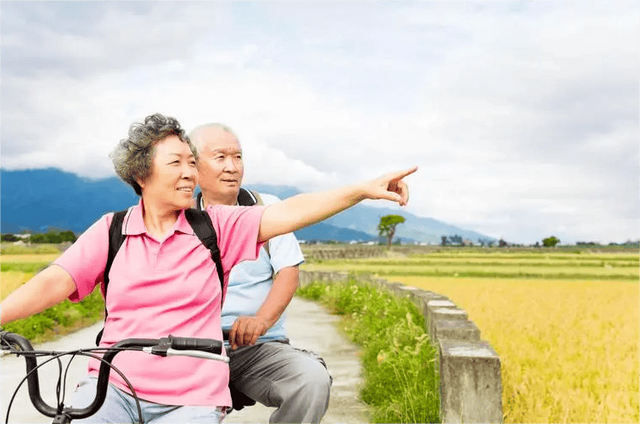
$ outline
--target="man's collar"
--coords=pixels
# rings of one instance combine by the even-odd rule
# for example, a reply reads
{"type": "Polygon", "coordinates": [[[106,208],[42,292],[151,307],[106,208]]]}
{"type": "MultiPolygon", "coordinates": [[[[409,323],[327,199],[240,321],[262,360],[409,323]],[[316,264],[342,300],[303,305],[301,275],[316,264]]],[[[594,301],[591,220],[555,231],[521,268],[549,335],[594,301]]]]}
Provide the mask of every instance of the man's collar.
{"type": "MultiPolygon", "coordinates": [[[[206,208],[203,194],[200,192],[197,197],[198,200],[199,198],[199,206],[198,208],[202,210],[206,210],[206,208]]],[[[239,206],[239,204],[237,200],[234,206],[239,206]]]]}

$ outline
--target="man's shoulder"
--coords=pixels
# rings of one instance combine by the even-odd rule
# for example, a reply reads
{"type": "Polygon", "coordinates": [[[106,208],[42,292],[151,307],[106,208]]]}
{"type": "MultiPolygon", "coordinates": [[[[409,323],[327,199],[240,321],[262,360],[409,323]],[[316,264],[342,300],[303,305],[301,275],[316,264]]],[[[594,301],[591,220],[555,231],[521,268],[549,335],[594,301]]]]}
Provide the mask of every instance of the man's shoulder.
{"type": "Polygon", "coordinates": [[[253,193],[257,193],[262,201],[263,205],[267,206],[280,202],[281,200],[280,198],[272,194],[267,193],[259,192],[252,190],[253,193]]]}

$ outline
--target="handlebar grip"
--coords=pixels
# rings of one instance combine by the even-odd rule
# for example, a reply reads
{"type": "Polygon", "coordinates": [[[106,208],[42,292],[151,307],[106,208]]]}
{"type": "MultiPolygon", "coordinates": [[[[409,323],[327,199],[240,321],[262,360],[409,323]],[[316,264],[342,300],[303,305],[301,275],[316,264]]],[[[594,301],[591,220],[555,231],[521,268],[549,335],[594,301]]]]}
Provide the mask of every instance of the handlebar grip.
{"type": "Polygon", "coordinates": [[[222,350],[223,342],[219,340],[211,339],[177,337],[171,336],[170,339],[171,348],[178,350],[195,350],[217,354],[221,354],[222,350]]]}

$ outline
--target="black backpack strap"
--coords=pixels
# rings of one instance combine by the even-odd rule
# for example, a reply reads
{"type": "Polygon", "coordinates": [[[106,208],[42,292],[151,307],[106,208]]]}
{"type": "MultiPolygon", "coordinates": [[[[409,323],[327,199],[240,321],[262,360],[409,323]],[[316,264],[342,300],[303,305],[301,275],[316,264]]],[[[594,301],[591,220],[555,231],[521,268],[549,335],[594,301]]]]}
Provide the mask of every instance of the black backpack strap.
{"type": "Polygon", "coordinates": [[[258,200],[252,191],[245,189],[241,187],[238,194],[238,204],[241,206],[252,206],[258,203],[258,200]]]}
{"type": "MultiPolygon", "coordinates": [[[[103,281],[103,290],[105,301],[105,323],[107,318],[108,312],[106,306],[106,298],[109,281],[109,275],[111,267],[115,257],[126,237],[122,232],[124,218],[129,209],[127,209],[114,213],[109,230],[109,245],[108,256],[104,272],[103,281]]],[[[96,338],[96,345],[99,345],[104,329],[101,329],[96,338]]]]}
{"type": "Polygon", "coordinates": [[[198,210],[202,210],[202,192],[200,192],[197,194],[196,201],[196,209],[198,210]]]}
{"type": "Polygon", "coordinates": [[[222,303],[224,300],[224,275],[219,248],[217,242],[217,237],[210,218],[207,212],[200,210],[191,208],[185,210],[185,216],[194,231],[200,240],[211,252],[211,257],[215,264],[221,286],[221,295],[222,303]]]}
{"type": "MultiPolygon", "coordinates": [[[[252,206],[258,204],[262,204],[261,200],[257,192],[252,191],[241,187],[239,190],[238,197],[237,196],[238,205],[243,206],[252,206]]],[[[196,210],[202,210],[202,192],[198,192],[196,199],[196,210]]]]}
{"type": "MultiPolygon", "coordinates": [[[[242,206],[265,205],[260,195],[257,191],[240,188],[238,199],[238,204],[242,206]]],[[[268,256],[270,257],[270,245],[268,240],[264,245],[264,248],[268,256]]]]}

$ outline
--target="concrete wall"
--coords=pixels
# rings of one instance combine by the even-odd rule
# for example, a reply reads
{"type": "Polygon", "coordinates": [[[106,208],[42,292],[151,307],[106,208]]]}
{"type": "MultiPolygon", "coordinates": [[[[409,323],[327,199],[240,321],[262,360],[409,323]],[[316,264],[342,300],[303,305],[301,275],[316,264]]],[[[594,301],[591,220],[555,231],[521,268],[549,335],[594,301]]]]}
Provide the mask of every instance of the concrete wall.
{"type": "MultiPolygon", "coordinates": [[[[441,399],[440,416],[443,423],[501,423],[503,419],[501,367],[500,359],[489,343],[481,339],[480,329],[468,318],[468,314],[449,299],[439,294],[366,275],[357,275],[357,281],[373,284],[398,296],[410,298],[423,313],[427,330],[433,344],[438,347],[438,360],[440,375],[440,391],[441,399]]],[[[346,282],[350,276],[345,272],[300,271],[300,284],[304,286],[315,281],[326,282],[346,282]]]]}

